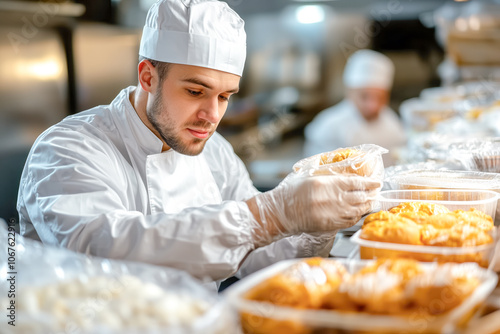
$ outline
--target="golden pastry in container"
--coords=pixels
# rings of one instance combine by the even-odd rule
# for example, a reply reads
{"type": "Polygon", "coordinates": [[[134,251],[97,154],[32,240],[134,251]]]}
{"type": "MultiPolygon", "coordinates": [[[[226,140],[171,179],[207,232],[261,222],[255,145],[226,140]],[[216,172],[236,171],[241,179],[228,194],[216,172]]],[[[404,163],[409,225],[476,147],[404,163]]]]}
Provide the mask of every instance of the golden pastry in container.
{"type": "MultiPolygon", "coordinates": [[[[309,258],[311,259],[301,261],[289,267],[279,274],[269,278],[261,284],[245,294],[246,299],[264,302],[267,302],[273,305],[291,307],[299,309],[320,309],[323,303],[324,296],[329,294],[332,290],[336,289],[344,279],[347,272],[344,266],[337,262],[333,261],[325,261],[321,258],[309,258]]],[[[276,321],[259,315],[242,313],[241,318],[242,325],[245,333],[280,333],[303,334],[308,333],[308,330],[303,326],[292,321],[276,321]]],[[[270,309],[274,308],[270,305],[270,309]]]]}
{"type": "Polygon", "coordinates": [[[365,152],[357,149],[347,148],[344,148],[321,154],[320,159],[319,168],[315,175],[324,174],[330,174],[333,172],[343,174],[357,174],[361,176],[369,176],[373,174],[376,163],[375,157],[367,156],[365,152]],[[327,168],[320,168],[325,167],[327,168]]]}
{"type": "MultiPolygon", "coordinates": [[[[301,262],[308,267],[307,260],[299,259],[279,262],[252,275],[234,284],[225,291],[226,299],[240,314],[242,329],[245,334],[276,334],[363,333],[428,333],[457,332],[460,326],[465,325],[478,307],[494,288],[497,282],[497,275],[473,263],[438,265],[434,263],[422,263],[409,259],[381,259],[374,261],[339,259],[316,259],[312,259],[313,267],[320,268],[327,264],[335,263],[333,273],[337,273],[339,265],[345,268],[342,275],[333,275],[335,283],[341,277],[341,281],[337,288],[321,290],[323,303],[317,307],[301,308],[288,305],[277,305],[272,302],[252,299],[273,278],[284,274],[301,262]]],[[[324,273],[322,282],[326,285],[330,284],[324,273]]]]}
{"type": "Polygon", "coordinates": [[[339,148],[332,151],[321,153],[308,158],[302,159],[293,166],[294,172],[309,175],[351,174],[356,174],[362,176],[371,177],[382,180],[384,171],[382,155],[389,151],[384,148],[371,144],[362,145],[344,148],[339,148]]]}
{"type": "Polygon", "coordinates": [[[394,214],[407,213],[414,213],[425,216],[429,216],[442,213],[447,213],[451,211],[448,208],[442,205],[434,203],[427,202],[413,201],[407,201],[409,202],[404,202],[395,207],[388,210],[389,212],[394,214]]]}
{"type": "Polygon", "coordinates": [[[443,205],[418,201],[405,201],[387,211],[380,211],[367,216],[361,229],[350,240],[360,245],[360,258],[365,259],[402,257],[428,262],[476,262],[484,267],[488,267],[494,254],[496,229],[495,231],[492,217],[474,208],[466,211],[461,209],[451,211],[443,205]]]}
{"type": "MultiPolygon", "coordinates": [[[[489,190],[500,194],[500,173],[490,173],[474,171],[425,169],[421,166],[415,166],[407,165],[394,168],[386,169],[386,176],[384,180],[384,187],[387,189],[397,190],[426,189],[439,189],[446,193],[446,190],[459,189],[465,194],[467,189],[474,190],[489,190]]],[[[497,204],[495,225],[500,226],[500,204],[497,204]]],[[[432,165],[428,168],[437,168],[432,165]]],[[[475,199],[482,199],[478,197],[475,199]]]]}
{"type": "Polygon", "coordinates": [[[455,270],[458,268],[449,264],[443,264],[428,272],[420,273],[407,282],[407,296],[413,305],[418,308],[424,309],[426,313],[435,315],[447,312],[461,304],[480,284],[480,280],[465,271],[455,270]]]}

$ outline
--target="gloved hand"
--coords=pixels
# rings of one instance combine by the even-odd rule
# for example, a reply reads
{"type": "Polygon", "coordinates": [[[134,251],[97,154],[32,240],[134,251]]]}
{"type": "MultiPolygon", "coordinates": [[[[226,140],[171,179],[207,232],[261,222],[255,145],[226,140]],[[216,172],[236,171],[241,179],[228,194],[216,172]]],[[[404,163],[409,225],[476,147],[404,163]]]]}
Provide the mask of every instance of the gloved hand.
{"type": "Polygon", "coordinates": [[[292,173],[274,189],[256,196],[247,202],[258,223],[253,229],[254,239],[256,246],[262,246],[284,237],[301,233],[330,232],[349,227],[353,225],[365,214],[372,210],[372,203],[377,193],[383,185],[377,180],[352,174],[325,175],[306,177],[298,177],[292,173]]]}

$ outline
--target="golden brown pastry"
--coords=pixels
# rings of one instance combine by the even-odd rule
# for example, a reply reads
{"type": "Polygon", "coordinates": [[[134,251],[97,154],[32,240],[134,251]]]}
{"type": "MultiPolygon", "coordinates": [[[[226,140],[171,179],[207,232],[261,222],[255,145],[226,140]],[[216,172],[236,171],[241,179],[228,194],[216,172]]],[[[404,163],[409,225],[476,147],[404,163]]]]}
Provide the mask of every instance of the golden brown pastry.
{"type": "Polygon", "coordinates": [[[321,165],[331,164],[334,163],[346,160],[346,159],[356,157],[361,155],[361,152],[358,150],[347,148],[345,149],[339,149],[332,152],[325,153],[321,155],[320,164],[321,165]]]}
{"type": "MultiPolygon", "coordinates": [[[[491,233],[494,228],[492,217],[474,208],[467,211],[461,210],[449,211],[446,207],[436,204],[416,201],[403,203],[387,211],[381,211],[367,216],[364,222],[360,236],[361,239],[383,242],[428,246],[451,247],[469,247],[491,244],[495,241],[491,233]]],[[[458,254],[442,254],[427,252],[415,252],[369,247],[360,247],[360,255],[362,259],[367,259],[383,257],[399,257],[412,258],[420,261],[457,262],[476,262],[487,268],[490,260],[489,252],[474,252],[458,254]]]]}
{"type": "Polygon", "coordinates": [[[341,148],[333,151],[321,154],[319,163],[320,167],[323,166],[329,168],[319,168],[314,174],[330,174],[331,172],[340,173],[351,173],[363,176],[369,176],[373,174],[376,162],[373,158],[367,158],[365,152],[356,149],[348,148],[341,148]]]}
{"type": "Polygon", "coordinates": [[[332,289],[336,289],[347,273],[346,269],[339,263],[335,261],[326,261],[320,258],[313,258],[306,261],[302,261],[288,268],[283,272],[270,278],[266,281],[248,292],[245,298],[260,301],[266,301],[277,305],[288,306],[298,308],[319,308],[322,303],[322,297],[332,289]]]}
{"type": "MultiPolygon", "coordinates": [[[[334,284],[336,288],[318,290],[322,300],[321,304],[313,306],[311,303],[307,308],[314,309],[328,309],[340,312],[363,312],[372,314],[397,315],[406,317],[410,320],[423,319],[448,312],[462,303],[480,285],[480,281],[469,267],[462,267],[452,264],[448,264],[431,267],[424,267],[417,261],[409,259],[380,259],[369,264],[353,273],[349,274],[343,265],[334,260],[314,258],[308,260],[304,260],[261,283],[255,287],[247,294],[246,298],[269,301],[273,298],[266,298],[265,288],[278,277],[285,278],[296,277],[296,270],[303,272],[309,270],[323,272],[322,279],[316,279],[314,284],[320,284],[327,285],[334,284]]],[[[272,315],[273,308],[262,305],[262,310],[270,310],[257,314],[241,313],[241,321],[244,333],[261,334],[281,333],[300,334],[316,333],[316,328],[309,327],[298,319],[281,319],[272,315]]],[[[293,288],[297,289],[301,283],[307,291],[308,280],[299,280],[303,283],[294,282],[293,288]]]]}
{"type": "Polygon", "coordinates": [[[404,202],[388,211],[380,211],[367,216],[362,227],[361,238],[369,240],[405,244],[456,247],[481,245],[494,242],[489,232],[494,228],[492,217],[472,207],[469,211],[457,210],[452,212],[444,206],[433,203],[411,201],[404,202]]]}
{"type": "MultiPolygon", "coordinates": [[[[268,302],[277,305],[302,309],[318,309],[322,307],[323,301],[325,296],[338,287],[348,274],[344,266],[337,261],[327,260],[318,257],[301,261],[293,265],[282,272],[266,280],[249,291],[245,296],[246,299],[268,302]]],[[[241,322],[245,333],[261,334],[268,333],[306,334],[311,332],[310,328],[292,320],[287,320],[281,321],[271,318],[265,317],[265,314],[259,315],[244,313],[241,316],[241,322]]]]}
{"type": "Polygon", "coordinates": [[[480,282],[477,278],[464,271],[454,270],[457,268],[449,264],[443,264],[434,269],[416,276],[411,279],[407,284],[407,292],[408,298],[415,307],[423,309],[430,314],[439,314],[447,312],[459,305],[479,286],[480,282]]]}
{"type": "Polygon", "coordinates": [[[362,269],[357,273],[362,274],[372,272],[383,269],[395,274],[402,275],[404,282],[419,274],[423,272],[421,267],[417,261],[409,259],[379,259],[373,264],[362,269]]]}
{"type": "Polygon", "coordinates": [[[429,216],[441,213],[447,213],[451,211],[448,208],[442,205],[434,203],[427,202],[413,201],[409,201],[407,202],[403,202],[399,205],[390,209],[389,212],[394,214],[411,213],[417,213],[421,215],[429,216]]]}
{"type": "Polygon", "coordinates": [[[372,264],[360,270],[355,274],[349,277],[334,291],[327,297],[324,304],[325,308],[337,309],[347,311],[362,311],[377,314],[402,314],[409,303],[405,294],[405,285],[408,280],[422,272],[422,270],[417,261],[406,259],[381,259],[372,264]]]}
{"type": "Polygon", "coordinates": [[[363,225],[360,238],[368,240],[406,244],[412,244],[417,245],[421,244],[420,238],[421,234],[421,226],[409,219],[401,217],[393,216],[389,219],[384,221],[373,221],[366,225],[363,225]]]}
{"type": "Polygon", "coordinates": [[[430,246],[459,247],[470,247],[492,243],[493,239],[489,233],[477,227],[466,224],[458,224],[454,225],[449,228],[436,228],[428,223],[421,230],[421,240],[422,244],[430,246]]]}

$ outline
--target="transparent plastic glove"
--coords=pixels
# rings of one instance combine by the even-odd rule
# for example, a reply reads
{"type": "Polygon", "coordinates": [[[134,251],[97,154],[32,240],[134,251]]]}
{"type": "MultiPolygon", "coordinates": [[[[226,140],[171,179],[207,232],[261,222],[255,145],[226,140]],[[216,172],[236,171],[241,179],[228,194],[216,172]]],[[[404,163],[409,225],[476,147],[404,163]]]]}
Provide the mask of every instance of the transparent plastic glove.
{"type": "Polygon", "coordinates": [[[273,241],[284,237],[301,233],[330,232],[349,227],[355,224],[365,214],[371,211],[373,202],[382,185],[380,181],[374,179],[350,174],[340,175],[326,175],[307,177],[297,177],[291,174],[274,189],[258,195],[251,200],[249,206],[260,226],[254,227],[254,241],[257,246],[266,245],[273,241]]]}

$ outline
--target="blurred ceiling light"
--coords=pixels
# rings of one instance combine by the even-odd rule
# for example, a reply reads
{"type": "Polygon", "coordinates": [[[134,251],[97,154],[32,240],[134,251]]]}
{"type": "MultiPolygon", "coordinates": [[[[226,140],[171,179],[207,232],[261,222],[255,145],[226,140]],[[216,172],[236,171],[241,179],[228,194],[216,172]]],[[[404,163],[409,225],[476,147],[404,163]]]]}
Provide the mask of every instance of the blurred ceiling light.
{"type": "Polygon", "coordinates": [[[481,28],[481,23],[479,17],[473,15],[469,17],[469,27],[473,30],[480,30],[481,28]]]}
{"type": "Polygon", "coordinates": [[[17,70],[17,74],[21,77],[29,77],[45,81],[52,80],[56,79],[60,77],[62,73],[62,69],[60,64],[54,60],[51,59],[47,60],[36,61],[25,63],[18,63],[17,70]]]}
{"type": "Polygon", "coordinates": [[[466,31],[468,28],[468,24],[466,19],[461,17],[455,20],[455,26],[457,30],[462,31],[466,31]]]}
{"type": "Polygon", "coordinates": [[[296,9],[296,18],[299,23],[306,24],[318,23],[323,21],[325,17],[324,9],[320,6],[316,5],[304,5],[306,6],[301,6],[296,9]]]}

